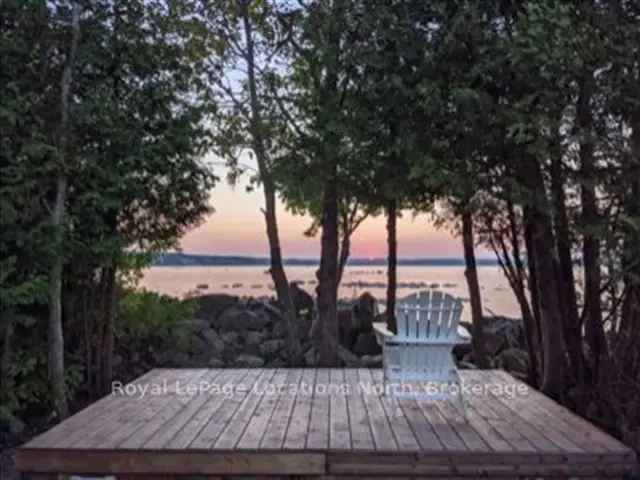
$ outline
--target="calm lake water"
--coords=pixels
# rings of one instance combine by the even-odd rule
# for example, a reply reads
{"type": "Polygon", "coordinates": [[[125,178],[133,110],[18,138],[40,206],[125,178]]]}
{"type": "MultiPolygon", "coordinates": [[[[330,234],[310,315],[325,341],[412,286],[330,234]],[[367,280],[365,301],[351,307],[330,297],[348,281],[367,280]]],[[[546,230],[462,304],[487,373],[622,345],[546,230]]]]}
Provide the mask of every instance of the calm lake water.
{"type": "MultiPolygon", "coordinates": [[[[152,267],[145,272],[140,286],[149,290],[181,298],[192,295],[200,295],[208,293],[226,293],[241,296],[274,296],[274,291],[270,276],[265,267],[243,266],[230,266],[200,267],[152,267]]],[[[398,298],[429,287],[439,289],[467,300],[468,294],[463,267],[453,266],[399,266],[398,271],[398,298]]],[[[505,277],[497,266],[484,266],[478,268],[485,313],[516,317],[520,315],[517,303],[505,277]]],[[[339,294],[341,298],[354,298],[367,291],[383,302],[386,294],[386,272],[384,267],[354,267],[346,267],[339,294]]],[[[290,266],[285,269],[290,280],[300,282],[302,288],[313,294],[316,286],[316,266],[290,266]]],[[[470,320],[470,308],[467,302],[463,312],[463,319],[470,320]]]]}

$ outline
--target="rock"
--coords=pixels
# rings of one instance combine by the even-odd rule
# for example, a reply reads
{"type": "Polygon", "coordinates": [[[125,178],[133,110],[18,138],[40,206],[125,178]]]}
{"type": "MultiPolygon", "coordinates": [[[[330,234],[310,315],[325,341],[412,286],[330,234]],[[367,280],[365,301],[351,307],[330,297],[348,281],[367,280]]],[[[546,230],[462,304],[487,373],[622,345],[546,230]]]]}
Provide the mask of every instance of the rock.
{"type": "Polygon", "coordinates": [[[267,338],[266,332],[260,331],[248,331],[245,335],[245,347],[250,348],[258,348],[263,341],[267,338]]]}
{"type": "Polygon", "coordinates": [[[222,360],[216,357],[211,357],[208,362],[208,366],[211,368],[221,368],[225,367],[225,362],[222,360]]]}
{"type": "Polygon", "coordinates": [[[339,344],[337,350],[338,357],[346,367],[361,367],[362,363],[359,357],[355,355],[350,351],[346,349],[339,344]]]}
{"type": "MultiPolygon", "coordinates": [[[[353,317],[353,313],[351,309],[346,310],[338,310],[338,317],[339,343],[344,347],[351,350],[357,338],[358,332],[354,327],[353,317]]],[[[316,327],[319,327],[319,322],[316,322],[316,327]]]]}
{"type": "Polygon", "coordinates": [[[511,373],[516,373],[527,376],[529,367],[529,357],[526,351],[516,348],[508,348],[500,353],[496,360],[496,365],[501,368],[511,373]]]}
{"type": "Polygon", "coordinates": [[[266,357],[273,357],[281,350],[285,347],[285,341],[280,339],[273,339],[275,340],[270,340],[260,343],[259,350],[261,354],[266,357]]]}
{"type": "Polygon", "coordinates": [[[505,344],[505,348],[519,348],[524,349],[525,345],[524,334],[524,326],[522,320],[505,317],[493,316],[495,317],[486,317],[484,320],[485,323],[483,331],[497,335],[503,338],[505,344]]]}
{"type": "Polygon", "coordinates": [[[271,319],[267,315],[262,312],[254,312],[244,308],[232,307],[221,314],[216,323],[219,329],[224,332],[233,331],[243,332],[247,330],[261,330],[271,323],[271,319]]]}
{"type": "Polygon", "coordinates": [[[463,357],[468,354],[471,353],[472,348],[470,343],[466,344],[459,344],[454,346],[453,349],[453,353],[454,357],[458,360],[462,360],[463,357]]]}
{"type": "Polygon", "coordinates": [[[168,360],[168,365],[175,368],[186,367],[191,366],[190,357],[186,353],[182,352],[175,352],[171,354],[168,360]]]}
{"type": "Polygon", "coordinates": [[[285,323],[283,319],[282,321],[277,322],[274,326],[272,333],[273,337],[282,338],[286,337],[287,328],[285,323]]]}
{"type": "Polygon", "coordinates": [[[495,357],[499,352],[507,346],[505,338],[493,332],[485,331],[483,335],[484,342],[485,348],[486,353],[491,357],[495,357]]]}
{"type": "Polygon", "coordinates": [[[205,341],[208,347],[208,350],[214,353],[221,353],[225,347],[225,343],[219,334],[215,330],[211,329],[203,330],[199,334],[205,341]]]}
{"type": "Polygon", "coordinates": [[[358,299],[352,309],[353,313],[353,328],[360,333],[368,333],[373,331],[372,323],[378,312],[377,309],[377,300],[368,292],[364,292],[358,299]]]}
{"type": "Polygon", "coordinates": [[[313,312],[314,306],[314,301],[312,296],[304,290],[300,288],[297,282],[290,282],[290,291],[293,303],[298,314],[308,316],[313,312]]]}
{"type": "Polygon", "coordinates": [[[191,327],[193,331],[198,332],[210,329],[211,325],[209,321],[205,319],[201,318],[194,318],[191,322],[191,327]]]}
{"type": "Polygon", "coordinates": [[[478,369],[476,365],[470,362],[462,361],[461,361],[457,363],[458,368],[463,369],[478,369]]]}
{"type": "Polygon", "coordinates": [[[360,333],[357,338],[352,349],[355,354],[360,356],[367,355],[377,355],[381,354],[382,350],[380,346],[378,345],[375,334],[371,332],[372,333],[360,333]]]}
{"type": "Polygon", "coordinates": [[[264,366],[265,362],[263,359],[257,356],[248,354],[241,354],[234,358],[234,366],[239,367],[254,368],[258,368],[264,366]]]}
{"type": "Polygon", "coordinates": [[[235,296],[223,294],[211,294],[198,297],[196,299],[198,303],[198,307],[196,313],[196,318],[201,318],[207,320],[211,325],[218,318],[220,314],[232,306],[237,304],[239,302],[239,298],[235,296]]]}
{"type": "Polygon", "coordinates": [[[378,368],[382,367],[382,355],[365,355],[361,357],[361,361],[364,367],[374,368],[378,368]]]}
{"type": "Polygon", "coordinates": [[[305,352],[304,357],[306,366],[315,366],[317,363],[317,352],[315,348],[311,347],[305,352]]]}
{"type": "Polygon", "coordinates": [[[210,285],[202,283],[204,284],[199,284],[195,287],[200,290],[205,290],[209,288],[209,286],[210,285]]]}
{"type": "Polygon", "coordinates": [[[276,358],[269,362],[267,366],[271,368],[281,368],[286,367],[289,365],[288,364],[284,359],[280,358],[276,358]]]}
{"type": "Polygon", "coordinates": [[[226,332],[221,335],[221,339],[225,344],[225,348],[237,349],[241,349],[240,340],[240,335],[236,332],[226,332]]]}

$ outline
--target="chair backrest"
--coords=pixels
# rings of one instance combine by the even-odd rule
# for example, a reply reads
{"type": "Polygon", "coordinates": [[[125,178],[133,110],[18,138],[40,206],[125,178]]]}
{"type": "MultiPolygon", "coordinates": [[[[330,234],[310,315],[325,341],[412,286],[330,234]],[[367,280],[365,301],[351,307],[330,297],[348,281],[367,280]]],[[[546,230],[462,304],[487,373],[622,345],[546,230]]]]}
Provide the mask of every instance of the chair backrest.
{"type": "Polygon", "coordinates": [[[457,338],[457,330],[463,307],[460,299],[440,291],[431,290],[418,292],[398,301],[396,308],[397,333],[396,338],[406,341],[419,340],[435,340],[444,342],[457,338]]]}

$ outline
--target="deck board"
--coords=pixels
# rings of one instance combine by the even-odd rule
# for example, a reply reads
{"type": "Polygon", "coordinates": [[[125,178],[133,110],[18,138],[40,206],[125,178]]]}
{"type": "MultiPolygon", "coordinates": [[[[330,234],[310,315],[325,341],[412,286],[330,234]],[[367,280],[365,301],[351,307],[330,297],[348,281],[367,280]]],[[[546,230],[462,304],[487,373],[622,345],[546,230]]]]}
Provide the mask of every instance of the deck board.
{"type": "MultiPolygon", "coordinates": [[[[451,400],[430,401],[423,399],[390,397],[382,393],[380,369],[240,369],[180,370],[160,369],[149,372],[132,383],[134,387],[163,383],[167,388],[159,394],[140,397],[109,395],[17,450],[17,466],[20,471],[41,473],[218,475],[249,474],[358,476],[468,478],[491,476],[593,477],[625,474],[635,469],[635,455],[630,449],[537,391],[528,390],[525,395],[509,396],[494,390],[467,397],[464,408],[451,400]],[[185,390],[199,387],[204,383],[219,389],[185,395],[185,390]]],[[[500,371],[461,371],[462,381],[470,385],[510,385],[524,388],[523,384],[500,371]]]]}

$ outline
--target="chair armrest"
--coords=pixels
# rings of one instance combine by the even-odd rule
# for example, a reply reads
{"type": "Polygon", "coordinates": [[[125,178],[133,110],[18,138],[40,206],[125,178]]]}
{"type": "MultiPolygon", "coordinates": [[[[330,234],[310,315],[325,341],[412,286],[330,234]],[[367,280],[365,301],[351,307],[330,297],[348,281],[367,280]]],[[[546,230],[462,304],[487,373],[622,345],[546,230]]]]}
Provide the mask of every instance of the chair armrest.
{"type": "Polygon", "coordinates": [[[373,322],[373,327],[378,345],[382,347],[386,341],[391,339],[395,335],[387,327],[386,322],[373,322]]]}
{"type": "Polygon", "coordinates": [[[471,343],[471,336],[469,332],[466,328],[461,325],[458,325],[457,329],[458,343],[461,344],[467,344],[471,343]]]}

